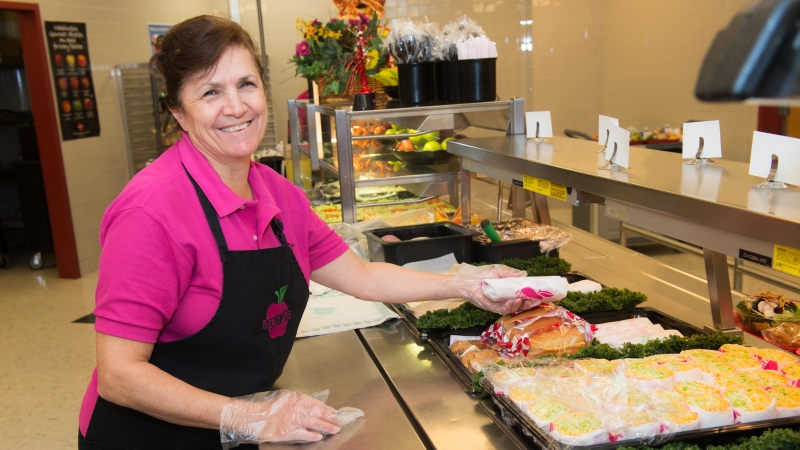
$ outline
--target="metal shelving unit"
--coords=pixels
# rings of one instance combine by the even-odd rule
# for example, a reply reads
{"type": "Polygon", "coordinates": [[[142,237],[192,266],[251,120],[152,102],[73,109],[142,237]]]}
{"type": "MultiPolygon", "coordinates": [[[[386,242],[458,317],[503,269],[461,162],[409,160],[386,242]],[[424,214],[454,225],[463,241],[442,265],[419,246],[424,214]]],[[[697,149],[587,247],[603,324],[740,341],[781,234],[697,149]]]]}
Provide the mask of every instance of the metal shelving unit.
{"type": "Polygon", "coordinates": [[[524,133],[524,109],[522,99],[516,98],[511,100],[479,103],[453,104],[420,107],[390,108],[356,112],[325,105],[315,105],[302,101],[288,100],[292,147],[293,172],[291,176],[295,184],[303,187],[300,158],[309,158],[311,170],[321,170],[340,180],[343,222],[356,223],[356,208],[368,205],[356,204],[355,188],[378,186],[401,185],[422,199],[449,194],[457,202],[458,163],[427,165],[404,164],[400,170],[395,170],[390,176],[378,177],[355,170],[354,159],[359,157],[353,150],[359,141],[372,140],[394,140],[420,136],[430,131],[453,130],[472,136],[510,136],[524,133]],[[414,129],[416,133],[353,136],[353,130],[364,123],[392,123],[408,130],[414,129]]]}
{"type": "MultiPolygon", "coordinates": [[[[773,265],[778,245],[800,250],[800,191],[767,191],[751,187],[764,180],[748,175],[748,164],[723,160],[717,166],[689,166],[682,164],[681,155],[635,148],[630,149],[630,169],[617,172],[597,169],[604,161],[595,142],[559,137],[552,138],[547,142],[536,142],[523,136],[465,140],[448,147],[448,151],[461,157],[462,217],[469,217],[469,185],[471,171],[514,185],[515,196],[522,198],[528,194],[522,185],[530,187],[539,180],[560,184],[566,192],[566,201],[573,204],[604,203],[606,214],[625,223],[702,247],[705,261],[712,321],[711,329],[735,333],[732,298],[725,254],[742,259],[744,254],[767,265],[773,265]]],[[[534,194],[537,216],[545,223],[549,222],[547,199],[541,194],[534,194]]],[[[513,213],[518,217],[524,215],[524,209],[518,208],[513,213]]]]}

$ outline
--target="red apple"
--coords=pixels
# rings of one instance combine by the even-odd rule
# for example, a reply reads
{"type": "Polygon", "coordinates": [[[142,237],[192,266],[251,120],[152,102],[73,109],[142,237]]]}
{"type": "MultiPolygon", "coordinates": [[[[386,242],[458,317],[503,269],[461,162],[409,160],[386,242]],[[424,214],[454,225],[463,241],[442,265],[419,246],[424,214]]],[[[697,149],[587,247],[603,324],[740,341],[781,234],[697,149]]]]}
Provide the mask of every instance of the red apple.
{"type": "Polygon", "coordinates": [[[79,83],[78,78],[73,76],[69,78],[69,84],[72,90],[77,90],[79,86],[79,83]]]}
{"type": "Polygon", "coordinates": [[[77,57],[77,63],[79,67],[86,67],[87,63],[87,59],[85,55],[81,54],[80,53],[77,57]]]}
{"type": "Polygon", "coordinates": [[[57,67],[63,67],[64,63],[63,55],[59,53],[56,53],[54,56],[54,62],[57,67]]]}
{"type": "Polygon", "coordinates": [[[64,77],[59,77],[57,81],[58,86],[60,90],[64,91],[67,90],[68,85],[67,83],[67,79],[64,77]]]}
{"type": "Polygon", "coordinates": [[[80,81],[81,87],[84,89],[89,89],[90,87],[90,82],[88,78],[89,77],[82,77],[80,81]]]}
{"type": "Polygon", "coordinates": [[[71,103],[67,100],[65,100],[61,102],[61,106],[62,112],[67,113],[71,112],[71,103]]]}
{"type": "Polygon", "coordinates": [[[83,101],[83,105],[85,110],[90,111],[94,109],[94,104],[92,99],[90,98],[85,98],[83,101]]]}

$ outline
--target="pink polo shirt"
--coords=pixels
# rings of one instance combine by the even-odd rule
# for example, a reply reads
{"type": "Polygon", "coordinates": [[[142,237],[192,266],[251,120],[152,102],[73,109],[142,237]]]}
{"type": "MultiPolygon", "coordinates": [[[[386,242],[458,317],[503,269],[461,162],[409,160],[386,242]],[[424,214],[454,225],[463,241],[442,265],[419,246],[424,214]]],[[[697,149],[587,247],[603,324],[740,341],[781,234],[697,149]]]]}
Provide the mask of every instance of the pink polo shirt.
{"type": "MultiPolygon", "coordinates": [[[[193,335],[208,323],[218,308],[222,292],[223,272],[219,253],[193,186],[184,170],[184,165],[207,196],[217,213],[229,250],[252,250],[276,247],[281,245],[268,224],[276,215],[284,224],[284,232],[302,272],[308,281],[310,272],[324,266],[348,250],[348,246],[312,211],[303,191],[268,167],[251,162],[248,178],[255,200],[245,201],[225,185],[206,159],[185,135],[154,162],[135,176],[105,212],[100,229],[101,252],[95,311],[97,332],[148,343],[173,341],[193,335]]],[[[80,415],[80,430],[85,436],[97,397],[97,375],[95,370],[82,403],[80,415]]]]}

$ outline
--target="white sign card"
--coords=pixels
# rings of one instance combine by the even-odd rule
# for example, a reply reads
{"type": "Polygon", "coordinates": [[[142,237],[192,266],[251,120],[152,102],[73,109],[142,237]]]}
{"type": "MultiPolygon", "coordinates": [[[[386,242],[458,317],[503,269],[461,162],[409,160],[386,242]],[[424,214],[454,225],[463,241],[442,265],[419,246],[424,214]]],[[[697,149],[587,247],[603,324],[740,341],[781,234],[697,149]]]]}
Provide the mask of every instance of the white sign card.
{"type": "Polygon", "coordinates": [[[607,140],[610,136],[610,132],[613,127],[619,127],[619,119],[603,115],[599,115],[598,144],[602,145],[606,145],[607,140]]]}
{"type": "Polygon", "coordinates": [[[526,122],[527,138],[548,138],[553,137],[551,115],[550,111],[539,111],[535,112],[526,112],[526,122]],[[537,129],[537,123],[538,125],[538,136],[536,135],[537,129]]]}
{"type": "Polygon", "coordinates": [[[769,175],[772,161],[772,155],[776,155],[778,159],[777,171],[774,180],[800,186],[800,139],[755,131],[753,137],[751,152],[749,174],[766,179],[769,175]]]}
{"type": "Polygon", "coordinates": [[[614,163],[625,168],[629,168],[630,131],[617,126],[611,129],[609,141],[605,153],[605,159],[611,163],[614,163]]]}
{"type": "Polygon", "coordinates": [[[693,122],[683,123],[683,136],[682,159],[695,159],[700,145],[700,138],[702,137],[704,142],[702,152],[699,158],[718,158],[722,157],[721,143],[720,124],[719,120],[713,121],[693,122]]]}

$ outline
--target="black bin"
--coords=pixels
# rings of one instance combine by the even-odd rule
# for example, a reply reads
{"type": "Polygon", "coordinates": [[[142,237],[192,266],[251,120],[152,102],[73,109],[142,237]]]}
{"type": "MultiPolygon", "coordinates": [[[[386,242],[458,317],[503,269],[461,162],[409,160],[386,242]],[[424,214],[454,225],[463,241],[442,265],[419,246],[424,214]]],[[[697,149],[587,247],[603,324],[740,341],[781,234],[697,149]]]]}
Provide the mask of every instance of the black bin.
{"type": "Polygon", "coordinates": [[[496,100],[496,64],[497,58],[482,58],[484,59],[458,60],[460,102],[479,102],[492,101],[496,100]]]}
{"type": "Polygon", "coordinates": [[[459,263],[473,263],[472,246],[472,237],[478,234],[463,227],[450,223],[438,223],[378,229],[364,233],[367,239],[370,257],[370,261],[380,261],[400,265],[418,261],[432,259],[453,253],[459,263]],[[400,242],[391,242],[380,239],[387,235],[393,235],[400,239],[400,242]],[[427,239],[411,240],[416,238],[425,238],[427,239]]]}
{"type": "Polygon", "coordinates": [[[280,156],[270,156],[264,157],[259,158],[259,162],[271,168],[279,174],[283,175],[282,166],[283,160],[284,162],[284,157],[280,156]]]}
{"type": "Polygon", "coordinates": [[[401,104],[410,105],[428,104],[433,102],[435,98],[435,79],[433,62],[425,62],[422,63],[398,64],[398,77],[400,100],[401,104]]]}
{"type": "MultiPolygon", "coordinates": [[[[473,239],[473,258],[475,262],[497,263],[505,259],[514,258],[526,259],[543,255],[540,249],[539,241],[535,241],[528,239],[520,239],[497,242],[491,242],[487,243],[473,239]]],[[[557,249],[553,249],[547,256],[552,257],[558,257],[559,253],[557,249]]]]}

